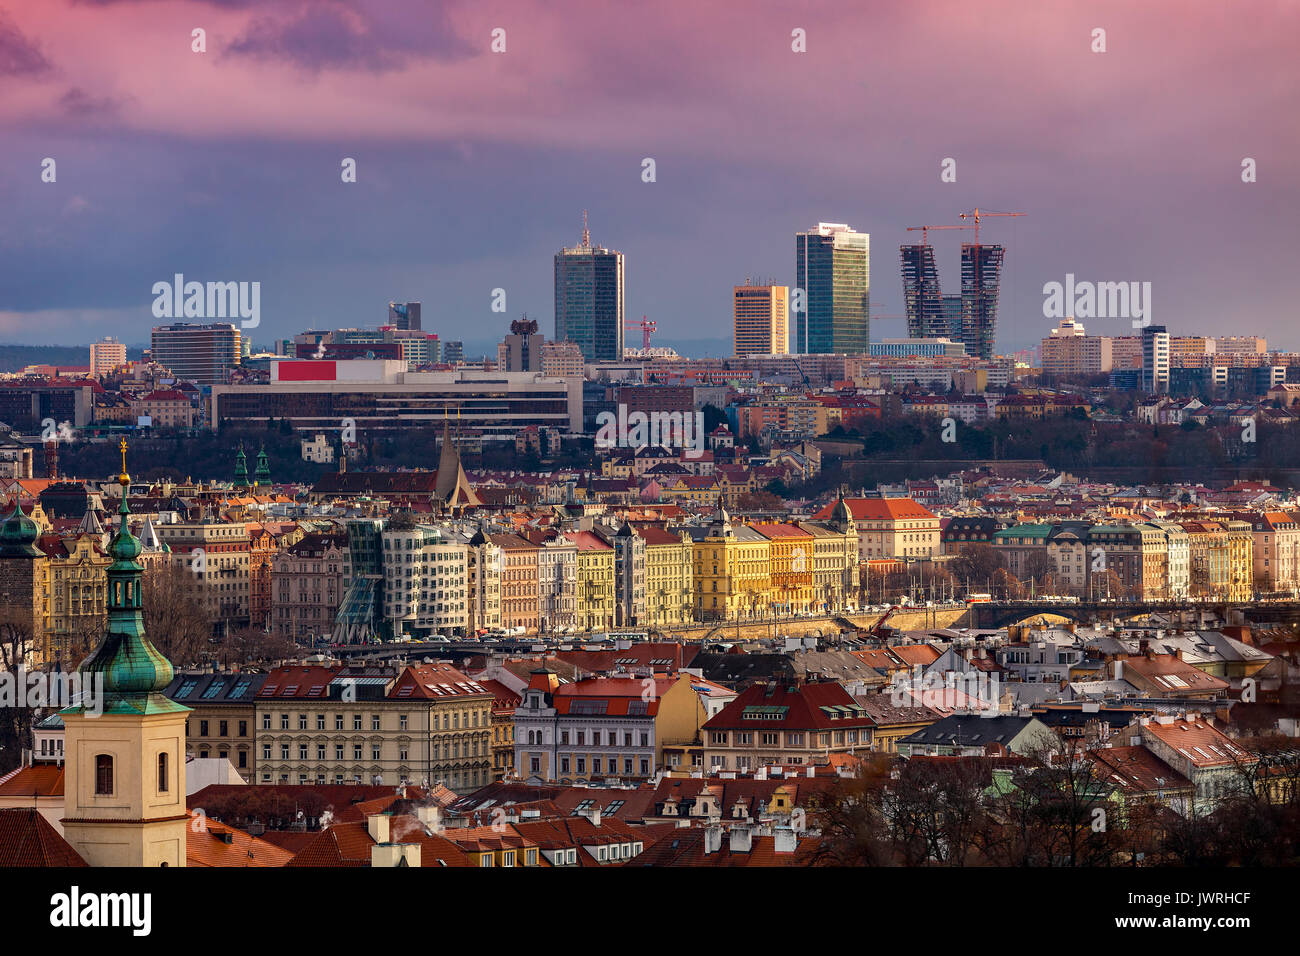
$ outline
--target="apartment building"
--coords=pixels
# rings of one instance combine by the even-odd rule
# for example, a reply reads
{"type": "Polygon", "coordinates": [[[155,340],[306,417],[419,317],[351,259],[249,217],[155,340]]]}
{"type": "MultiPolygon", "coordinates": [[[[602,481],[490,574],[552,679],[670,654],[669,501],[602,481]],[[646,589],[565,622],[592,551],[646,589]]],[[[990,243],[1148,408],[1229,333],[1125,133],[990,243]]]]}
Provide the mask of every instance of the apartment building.
{"type": "Polygon", "coordinates": [[[163,693],[166,697],[189,708],[186,724],[186,754],[201,759],[212,757],[230,760],[246,783],[255,782],[256,754],[256,726],[255,699],[267,677],[259,673],[184,673],[176,676],[163,693]]]}
{"type": "MultiPolygon", "coordinates": [[[[910,498],[845,498],[844,502],[850,511],[858,536],[860,561],[887,559],[915,560],[933,557],[941,552],[941,531],[939,518],[922,505],[910,498]]],[[[837,506],[836,502],[825,506],[814,516],[820,520],[831,518],[837,506]]]]}
{"type": "Polygon", "coordinates": [[[719,713],[708,720],[702,728],[705,767],[713,771],[744,771],[772,764],[826,764],[831,754],[869,750],[872,722],[867,712],[839,682],[827,682],[789,686],[779,683],[755,683],[745,690],[719,713]]]}
{"type": "Polygon", "coordinates": [[[663,766],[664,746],[693,742],[706,717],[703,704],[692,687],[690,676],[601,677],[561,684],[555,673],[543,668],[532,672],[522,703],[515,713],[515,764],[517,774],[526,781],[576,783],[602,779],[647,779],[663,766]]]}
{"type": "Polygon", "coordinates": [[[502,559],[501,590],[502,626],[506,628],[522,628],[527,632],[534,633],[539,629],[540,615],[539,590],[539,548],[534,543],[516,534],[490,534],[488,539],[501,551],[502,559]]]}
{"type": "Polygon", "coordinates": [[[778,616],[808,613],[819,601],[819,596],[814,584],[813,557],[813,534],[796,524],[756,523],[752,528],[769,541],[770,609],[778,616]]]}
{"type": "Polygon", "coordinates": [[[231,622],[236,626],[245,625],[250,621],[251,610],[250,561],[250,542],[247,526],[242,522],[225,522],[210,517],[199,521],[157,525],[154,530],[171,551],[174,558],[189,572],[195,593],[213,619],[231,622]]]}
{"type": "Polygon", "coordinates": [[[537,597],[538,603],[537,611],[539,628],[543,633],[573,627],[577,622],[578,549],[572,542],[562,536],[539,540],[537,551],[538,575],[537,597]]]}
{"type": "Polygon", "coordinates": [[[698,621],[750,619],[767,612],[771,588],[769,539],[745,524],[734,525],[725,509],[720,507],[713,520],[707,526],[693,526],[685,529],[693,541],[693,578],[695,586],[695,613],[698,621]]]}
{"type": "Polygon", "coordinates": [[[1288,591],[1295,592],[1300,586],[1300,525],[1293,514],[1279,510],[1239,513],[1234,517],[1252,524],[1252,569],[1255,589],[1265,592],[1288,591]]]}
{"type": "Polygon", "coordinates": [[[327,784],[362,783],[395,786],[407,783],[430,787],[441,784],[454,790],[473,789],[493,780],[491,725],[494,694],[445,662],[393,667],[345,667],[340,664],[287,666],[270,671],[255,698],[256,724],[256,774],[259,783],[327,784]]]}
{"type": "Polygon", "coordinates": [[[689,535],[671,531],[655,526],[642,526],[636,531],[645,543],[646,612],[645,625],[661,627],[682,624],[693,620],[694,600],[693,575],[693,547],[689,535]]]}
{"type": "Polygon", "coordinates": [[[562,536],[575,546],[577,553],[576,603],[575,610],[578,627],[584,630],[597,630],[615,626],[615,554],[612,548],[591,531],[568,532],[562,536]]]}
{"type": "Polygon", "coordinates": [[[346,534],[309,533],[271,559],[271,593],[270,626],[277,635],[310,644],[312,638],[330,634],[350,576],[350,555],[346,534]]]}

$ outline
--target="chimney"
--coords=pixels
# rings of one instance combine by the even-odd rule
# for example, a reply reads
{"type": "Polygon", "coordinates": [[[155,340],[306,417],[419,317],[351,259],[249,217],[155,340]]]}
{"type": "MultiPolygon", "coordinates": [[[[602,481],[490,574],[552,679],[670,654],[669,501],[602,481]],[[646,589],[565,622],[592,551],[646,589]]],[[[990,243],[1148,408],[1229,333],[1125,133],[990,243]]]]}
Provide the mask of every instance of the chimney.
{"type": "Polygon", "coordinates": [[[1118,658],[1113,663],[1113,679],[1118,680],[1122,680],[1123,676],[1124,662],[1123,658],[1118,658]]]}
{"type": "Polygon", "coordinates": [[[721,825],[711,825],[704,828],[704,853],[708,855],[719,851],[721,847],[722,829],[721,825]]]}
{"type": "Polygon", "coordinates": [[[422,805],[415,808],[415,815],[422,825],[426,827],[429,831],[437,832],[442,829],[441,810],[437,805],[422,805]]]}
{"type": "Polygon", "coordinates": [[[421,867],[421,848],[419,844],[413,843],[376,843],[371,849],[371,868],[421,867]]]}
{"type": "Polygon", "coordinates": [[[731,853],[749,853],[752,849],[752,832],[748,826],[737,826],[729,829],[729,848],[731,853]]]}
{"type": "Polygon", "coordinates": [[[778,826],[773,830],[774,840],[774,849],[776,853],[793,853],[797,846],[797,835],[791,826],[778,826]]]}
{"type": "Polygon", "coordinates": [[[390,839],[391,817],[385,813],[368,815],[366,820],[368,833],[376,844],[388,844],[390,839]]]}
{"type": "Polygon", "coordinates": [[[814,765],[807,766],[806,777],[811,778],[815,778],[816,774],[816,770],[814,765]]]}

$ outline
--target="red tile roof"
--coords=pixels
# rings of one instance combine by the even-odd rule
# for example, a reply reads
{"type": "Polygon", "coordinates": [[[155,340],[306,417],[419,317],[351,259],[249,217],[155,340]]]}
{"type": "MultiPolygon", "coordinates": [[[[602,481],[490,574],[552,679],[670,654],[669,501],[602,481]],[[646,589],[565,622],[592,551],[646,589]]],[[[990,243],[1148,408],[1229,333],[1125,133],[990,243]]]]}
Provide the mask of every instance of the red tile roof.
{"type": "MultiPolygon", "coordinates": [[[[369,867],[371,862],[371,853],[376,841],[370,836],[365,820],[336,824],[316,835],[315,839],[295,855],[287,865],[293,867],[369,867]]],[[[419,820],[412,815],[395,815],[390,822],[390,832],[394,842],[415,843],[421,846],[421,867],[453,866],[468,867],[470,863],[464,851],[454,843],[440,836],[427,834],[419,820]]]]}
{"type": "Polygon", "coordinates": [[[87,867],[87,863],[42,815],[34,808],[0,809],[0,867],[87,867]]]}
{"type": "Polygon", "coordinates": [[[1099,749],[1091,753],[1098,779],[1129,793],[1143,793],[1152,791],[1192,789],[1192,783],[1144,746],[1120,746],[1099,749]]]}
{"type": "Polygon", "coordinates": [[[60,764],[41,763],[21,768],[0,780],[0,797],[18,797],[22,796],[43,797],[60,797],[64,795],[64,765],[60,764]]]}
{"type": "Polygon", "coordinates": [[[783,683],[755,684],[746,689],[720,712],[705,723],[703,729],[708,731],[732,729],[756,731],[797,730],[822,730],[864,728],[872,726],[872,721],[840,683],[824,682],[790,686],[783,683]],[[825,708],[848,708],[832,712],[845,715],[832,718],[825,708]],[[780,713],[776,718],[767,716],[780,713]],[[749,717],[745,711],[751,708],[749,717]]]}
{"type": "Polygon", "coordinates": [[[1258,758],[1238,747],[1226,736],[1202,719],[1196,718],[1179,718],[1167,723],[1157,718],[1146,721],[1142,726],[1142,733],[1154,736],[1186,758],[1196,767],[1204,768],[1256,763],[1258,758]]]}
{"type": "Polygon", "coordinates": [[[583,714],[583,708],[604,701],[604,709],[599,712],[598,716],[657,716],[659,700],[676,681],[676,679],[657,676],[644,681],[653,681],[653,694],[645,693],[651,688],[640,678],[595,678],[558,686],[554,692],[553,703],[558,714],[583,714]],[[652,700],[645,700],[643,695],[652,696],[652,700]]]}
{"type": "Polygon", "coordinates": [[[327,699],[328,685],[343,668],[340,663],[326,666],[309,666],[299,665],[277,668],[268,673],[266,680],[257,695],[258,699],[273,698],[312,698],[327,699]]]}
{"type": "Polygon", "coordinates": [[[186,833],[186,863],[191,867],[277,867],[286,865],[294,854],[288,850],[217,821],[204,818],[195,819],[195,814],[191,811],[191,821],[186,833]]]}
{"type": "MultiPolygon", "coordinates": [[[[926,508],[910,498],[845,498],[854,521],[869,520],[913,520],[936,519],[935,515],[926,508]]],[[[818,511],[814,517],[821,520],[832,518],[837,502],[833,501],[818,511]]]]}

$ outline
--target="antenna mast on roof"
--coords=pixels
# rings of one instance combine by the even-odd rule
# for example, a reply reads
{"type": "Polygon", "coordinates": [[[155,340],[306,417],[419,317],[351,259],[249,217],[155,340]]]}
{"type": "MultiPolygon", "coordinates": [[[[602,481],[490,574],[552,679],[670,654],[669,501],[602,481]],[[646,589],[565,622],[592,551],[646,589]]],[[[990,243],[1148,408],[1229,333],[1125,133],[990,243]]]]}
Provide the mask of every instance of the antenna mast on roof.
{"type": "Polygon", "coordinates": [[[590,239],[589,235],[587,209],[583,209],[582,249],[590,248],[590,239]]]}

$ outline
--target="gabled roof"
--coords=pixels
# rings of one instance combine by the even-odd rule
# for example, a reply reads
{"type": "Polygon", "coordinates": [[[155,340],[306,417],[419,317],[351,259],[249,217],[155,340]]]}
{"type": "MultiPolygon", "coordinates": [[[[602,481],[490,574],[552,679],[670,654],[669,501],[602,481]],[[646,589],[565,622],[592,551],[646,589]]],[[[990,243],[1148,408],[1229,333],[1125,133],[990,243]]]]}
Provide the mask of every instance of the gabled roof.
{"type": "Polygon", "coordinates": [[[0,868],[15,867],[81,868],[89,865],[77,852],[35,808],[0,809],[0,868]]]}
{"type": "MultiPolygon", "coordinates": [[[[845,501],[854,520],[919,520],[936,519],[935,515],[926,508],[910,498],[846,498],[845,501]]],[[[837,502],[831,502],[818,511],[814,517],[820,520],[832,518],[837,502]]]]}
{"type": "MultiPolygon", "coordinates": [[[[376,843],[369,833],[365,820],[333,824],[296,854],[286,865],[292,867],[367,867],[371,865],[371,852],[376,843]]],[[[468,867],[470,862],[463,850],[453,842],[437,835],[426,833],[423,824],[414,815],[394,815],[390,822],[390,833],[394,842],[419,844],[421,851],[421,867],[455,866],[468,867]]]]}
{"type": "Polygon", "coordinates": [[[1100,781],[1111,784],[1127,793],[1143,793],[1161,791],[1192,790],[1192,783],[1144,746],[1120,746],[1098,749],[1088,754],[1094,763],[1096,775],[1100,781]]]}
{"type": "Polygon", "coordinates": [[[277,867],[286,865],[293,856],[290,851],[215,820],[204,817],[194,821],[195,811],[190,811],[191,823],[186,829],[186,865],[192,867],[277,867]]]}
{"type": "Polygon", "coordinates": [[[627,716],[655,717],[658,713],[660,699],[675,683],[676,679],[657,676],[644,679],[654,681],[654,690],[651,701],[643,699],[647,686],[641,678],[594,678],[562,685],[556,688],[553,695],[553,704],[558,714],[572,715],[627,716]]]}
{"type": "Polygon", "coordinates": [[[753,684],[743,692],[703,725],[705,730],[824,730],[870,727],[872,722],[866,712],[839,683],[825,682],[790,686],[785,684],[753,684]]]}
{"type": "Polygon", "coordinates": [[[1235,745],[1228,737],[1199,717],[1188,717],[1172,719],[1151,718],[1142,727],[1143,734],[1149,733],[1186,758],[1198,769],[1256,763],[1258,758],[1235,745]]]}
{"type": "Polygon", "coordinates": [[[64,764],[38,763],[17,769],[0,779],[0,797],[62,797],[64,793],[64,764]]]}

